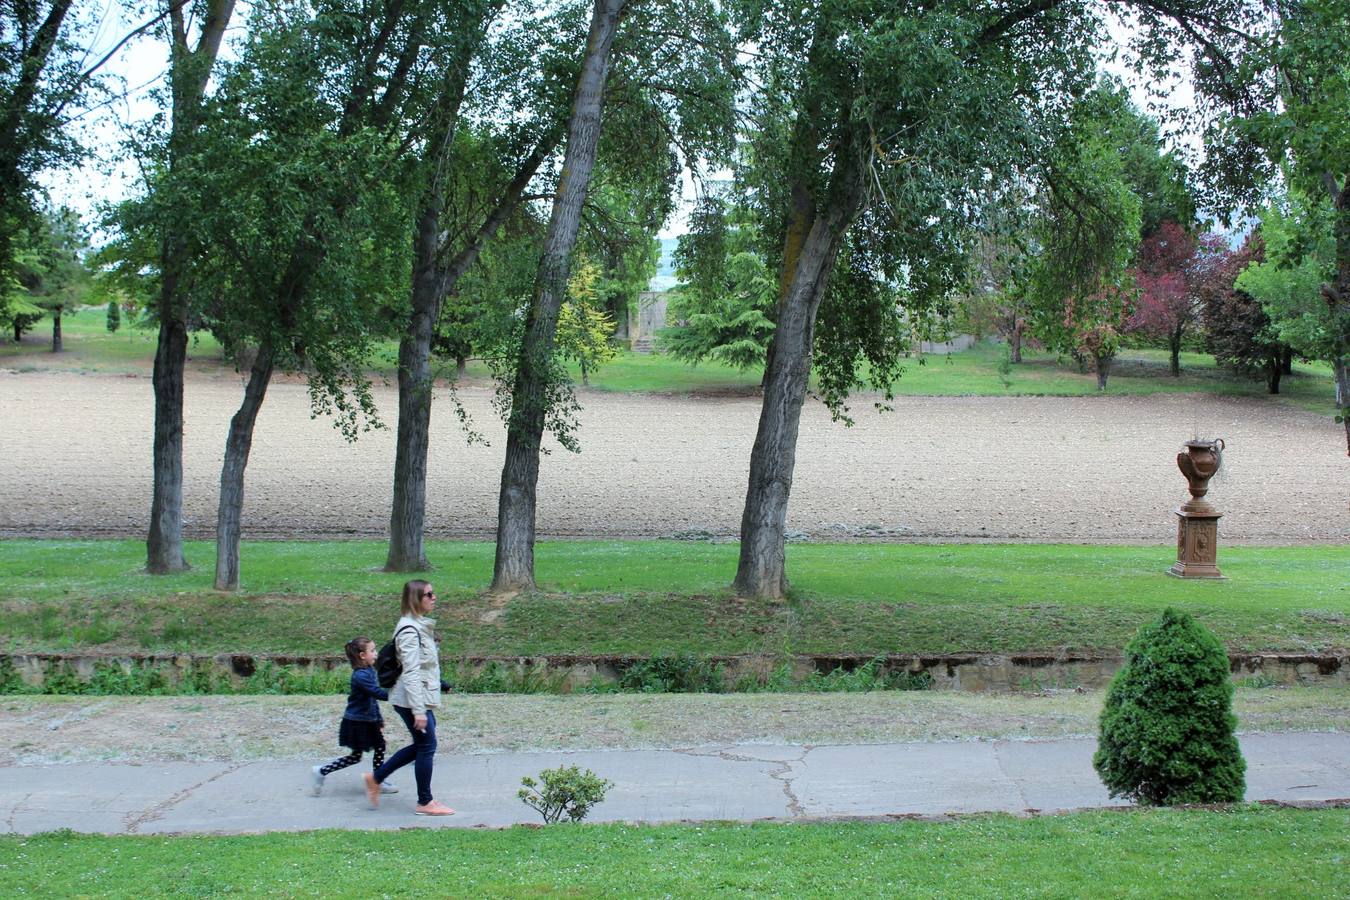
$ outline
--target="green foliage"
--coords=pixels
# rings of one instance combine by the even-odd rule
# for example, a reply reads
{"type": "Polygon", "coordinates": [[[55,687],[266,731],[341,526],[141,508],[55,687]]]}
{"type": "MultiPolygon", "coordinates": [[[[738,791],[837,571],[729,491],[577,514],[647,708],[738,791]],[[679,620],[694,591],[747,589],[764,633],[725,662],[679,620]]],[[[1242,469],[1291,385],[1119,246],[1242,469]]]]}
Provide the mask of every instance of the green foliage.
{"type": "Polygon", "coordinates": [[[71,312],[84,301],[89,289],[90,275],[83,258],[88,243],[78,216],[71,208],[43,209],[28,227],[15,236],[12,275],[6,300],[0,308],[0,319],[12,323],[15,316],[46,312],[54,316],[71,312]]]}
{"type": "Polygon", "coordinates": [[[502,665],[493,660],[476,672],[464,673],[456,661],[449,661],[442,664],[443,676],[456,693],[471,694],[506,693],[515,694],[555,694],[565,692],[566,672],[551,671],[544,665],[523,667],[502,665]]]}
{"type": "Polygon", "coordinates": [[[602,802],[608,790],[614,786],[612,782],[600,778],[589,769],[580,770],[576,765],[542,770],[537,781],[527,775],[521,779],[522,786],[517,795],[524,803],[540,813],[546,824],[555,824],[565,815],[573,824],[582,821],[593,807],[602,802]]]}
{"type": "MultiPolygon", "coordinates": [[[[93,49],[107,40],[105,11],[72,2],[13,2],[4,4],[0,20],[0,178],[0,296],[15,273],[16,256],[20,255],[19,236],[42,219],[40,174],[53,167],[74,165],[84,154],[71,124],[84,116],[75,113],[79,102],[96,98],[108,85],[96,66],[89,65],[98,54],[93,49]]],[[[4,303],[0,300],[0,315],[4,315],[4,303]]]]}
{"type": "Polygon", "coordinates": [[[1128,176],[1124,151],[1133,149],[1115,133],[1125,124],[1135,133],[1141,118],[1123,97],[1123,89],[1105,82],[1073,109],[1070,126],[1061,137],[1047,166],[1048,189],[1041,201],[1041,212],[1035,227],[1039,251],[1027,277],[1034,315],[1033,330],[1045,345],[1080,358],[1096,358],[1102,365],[1115,355],[1130,307],[1130,289],[1125,283],[1125,271],[1139,241],[1142,203],[1128,176]]]}
{"type": "Polygon", "coordinates": [[[1350,57],[1350,33],[1342,0],[1295,0],[1270,7],[1271,18],[1260,39],[1244,42],[1228,63],[1217,59],[1197,68],[1197,94],[1214,102],[1216,114],[1205,122],[1206,157],[1202,171],[1210,185],[1225,199],[1256,209],[1275,186],[1288,182],[1306,196],[1326,195],[1328,174],[1340,179],[1350,175],[1346,161],[1350,159],[1350,122],[1345,112],[1350,106],[1350,78],[1344,61],[1350,57]]]}
{"type": "Polygon", "coordinates": [[[116,333],[119,329],[121,325],[121,313],[120,304],[115,300],[110,300],[107,305],[106,320],[106,330],[110,333],[116,333]]]}
{"type": "Polygon", "coordinates": [[[197,660],[187,667],[139,661],[103,661],[95,663],[86,678],[67,662],[53,665],[46,673],[41,686],[28,685],[20,677],[11,660],[0,657],[0,694],[36,694],[98,696],[150,696],[263,694],[307,695],[345,693],[349,685],[349,676],[340,669],[329,670],[280,665],[267,660],[243,681],[237,681],[214,667],[210,660],[197,660]]]}
{"type": "Polygon", "coordinates": [[[610,339],[614,332],[614,319],[603,307],[603,300],[598,294],[601,271],[597,265],[582,257],[573,268],[568,284],[567,298],[560,309],[556,335],[558,351],[563,358],[573,360],[579,365],[583,384],[589,384],[589,373],[618,356],[618,351],[610,339]]]}
{"type": "Polygon", "coordinates": [[[680,237],[675,255],[676,273],[682,283],[669,294],[667,317],[675,325],[657,331],[658,346],[676,358],[694,364],[711,359],[742,370],[765,365],[766,350],[773,333],[777,283],[755,247],[757,240],[752,223],[737,215],[737,222],[729,222],[725,202],[714,194],[704,194],[691,214],[689,232],[680,237]]]}
{"type": "Polygon", "coordinates": [[[365,367],[374,339],[387,325],[392,296],[407,291],[407,217],[398,179],[397,144],[387,133],[346,109],[348,87],[337,74],[356,65],[360,51],[334,28],[336,8],[315,12],[300,4],[280,1],[252,8],[251,27],[237,59],[223,65],[195,151],[175,175],[172,196],[161,198],[192,218],[194,235],[209,250],[194,271],[194,294],[209,301],[205,314],[215,335],[230,352],[267,345],[274,353],[278,370],[306,374],[314,414],[330,415],[348,440],[379,424],[365,367]]]}
{"type": "Polygon", "coordinates": [[[686,653],[672,655],[660,654],[646,659],[634,660],[621,670],[618,685],[619,690],[643,693],[720,693],[726,690],[724,678],[724,667],[686,653]]]}
{"type": "Polygon", "coordinates": [[[1256,299],[1260,304],[1278,341],[1290,347],[1301,357],[1329,361],[1336,356],[1338,334],[1350,330],[1350,314],[1350,306],[1331,307],[1321,295],[1321,284],[1335,280],[1336,248],[1332,232],[1333,210],[1325,199],[1311,199],[1295,194],[1282,203],[1268,205],[1261,213],[1261,236],[1264,241],[1264,261],[1254,260],[1237,277],[1235,287],[1256,299]]]}
{"type": "Polygon", "coordinates": [[[799,688],[804,691],[815,692],[866,692],[882,690],[915,691],[928,690],[933,684],[932,676],[926,671],[913,672],[899,669],[887,669],[882,658],[877,657],[851,670],[840,667],[825,673],[813,672],[799,688]]]}
{"type": "Polygon", "coordinates": [[[1245,765],[1235,736],[1236,720],[1231,711],[1233,693],[1227,655],[1219,640],[1187,614],[1168,608],[1157,622],[1144,627],[1126,649],[1126,661],[1109,688],[1101,718],[1098,748],[1093,759],[1094,766],[1113,797],[1124,797],[1150,806],[1241,801],[1245,791],[1245,765]]]}

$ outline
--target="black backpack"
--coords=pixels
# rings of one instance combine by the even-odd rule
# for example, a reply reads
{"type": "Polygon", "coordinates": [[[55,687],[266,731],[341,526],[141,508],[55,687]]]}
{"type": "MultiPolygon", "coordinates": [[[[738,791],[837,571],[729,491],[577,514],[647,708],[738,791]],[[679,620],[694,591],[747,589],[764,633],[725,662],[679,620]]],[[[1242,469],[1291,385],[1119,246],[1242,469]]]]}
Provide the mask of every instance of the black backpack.
{"type": "MultiPolygon", "coordinates": [[[[402,672],[402,664],[397,652],[396,639],[399,632],[408,629],[416,630],[415,626],[408,625],[395,631],[394,637],[379,650],[375,664],[375,670],[378,683],[382,688],[389,689],[396,684],[402,672]]],[[[418,638],[420,646],[420,633],[418,638]]]]}

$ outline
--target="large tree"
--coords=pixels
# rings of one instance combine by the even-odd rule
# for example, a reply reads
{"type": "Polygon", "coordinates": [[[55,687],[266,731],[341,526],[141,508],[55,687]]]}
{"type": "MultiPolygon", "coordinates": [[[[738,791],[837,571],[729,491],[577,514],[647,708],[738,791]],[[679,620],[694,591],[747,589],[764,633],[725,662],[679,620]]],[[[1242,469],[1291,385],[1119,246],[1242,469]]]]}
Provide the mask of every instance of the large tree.
{"type": "Polygon", "coordinates": [[[1134,311],[1128,323],[1128,329],[1166,343],[1170,352],[1170,372],[1176,378],[1180,373],[1180,353],[1185,339],[1198,322],[1199,316],[1190,277],[1198,246],[1196,238],[1175,221],[1166,221],[1141,243],[1136,257],[1135,276],[1139,293],[1134,311]]]}
{"type": "Polygon", "coordinates": [[[619,183],[626,173],[645,183],[644,173],[670,185],[673,178],[672,153],[677,150],[690,164],[727,153],[732,135],[733,49],[717,6],[700,0],[676,5],[628,3],[623,0],[596,0],[567,125],[566,149],[529,303],[525,313],[509,396],[506,451],[500,488],[493,589],[518,590],[534,587],[535,512],[541,443],[546,428],[570,445],[575,399],[556,349],[558,319],[567,292],[573,250],[581,229],[591,178],[598,160],[611,161],[604,169],[619,183]],[[615,96],[608,112],[624,124],[600,131],[608,87],[615,96]]]}
{"type": "Polygon", "coordinates": [[[534,295],[528,308],[512,392],[505,459],[499,497],[493,590],[525,589],[534,587],[533,555],[535,532],[535,507],[540,449],[546,418],[556,400],[549,395],[563,380],[553,353],[559,312],[566,293],[572,251],[580,226],[581,214],[599,146],[604,94],[611,62],[611,53],[626,0],[596,0],[569,121],[563,167],[535,280],[534,295]]]}
{"type": "Polygon", "coordinates": [[[193,278],[193,263],[205,249],[182,200],[188,190],[178,183],[190,172],[204,113],[207,89],[236,0],[194,0],[189,4],[161,0],[168,22],[162,29],[169,51],[167,116],[152,121],[143,137],[148,158],[142,170],[150,174],[145,197],[125,208],[129,245],[152,243],[157,246],[158,297],[153,311],[158,323],[158,338],[152,373],[154,400],[154,427],[152,449],[152,496],[147,543],[147,572],[165,574],[189,568],[183,549],[183,465],[182,461],[184,382],[193,278]]]}
{"type": "MultiPolygon", "coordinates": [[[[1330,224],[1336,214],[1324,197],[1307,198],[1296,195],[1262,210],[1261,234],[1265,247],[1265,260],[1252,263],[1238,276],[1235,287],[1258,302],[1278,340],[1302,358],[1330,361],[1337,374],[1346,367],[1345,347],[1337,341],[1347,326],[1337,318],[1350,315],[1350,308],[1327,303],[1321,286],[1334,280],[1336,268],[1335,241],[1330,224]]],[[[1337,377],[1337,408],[1347,407],[1344,379],[1337,377]]]]}
{"type": "Polygon", "coordinates": [[[77,101],[95,71],[86,69],[81,40],[90,24],[74,10],[72,0],[25,1],[9,0],[0,4],[0,134],[5,138],[0,143],[0,281],[13,274],[16,235],[37,217],[38,207],[33,201],[36,174],[54,163],[74,160],[79,149],[64,127],[68,108],[77,101]]]}
{"type": "Polygon", "coordinates": [[[451,299],[486,247],[527,199],[527,188],[554,154],[563,134],[548,78],[564,67],[556,55],[556,44],[571,34],[567,7],[557,16],[517,15],[490,40],[489,27],[502,11],[504,0],[470,0],[447,8],[447,20],[439,26],[442,33],[452,36],[431,87],[420,101],[424,109],[412,129],[416,207],[412,244],[413,258],[407,320],[400,337],[398,375],[399,407],[389,545],[385,568],[391,572],[429,569],[424,549],[427,459],[434,378],[432,351],[435,344],[456,354],[461,368],[473,342],[458,325],[469,326],[468,317],[451,299]],[[509,101],[524,113],[526,121],[508,118],[493,125],[492,105],[509,101]],[[482,124],[465,128],[465,106],[474,80],[475,96],[469,110],[482,124]]]}
{"type": "Polygon", "coordinates": [[[1342,0],[1267,0],[1271,25],[1234,60],[1216,54],[1212,64],[1202,69],[1197,94],[1210,112],[1205,172],[1211,185],[1254,210],[1270,199],[1270,190],[1285,181],[1307,197],[1323,197],[1333,212],[1329,226],[1335,249],[1335,267],[1319,288],[1335,328],[1328,341],[1329,360],[1340,359],[1335,368],[1338,403],[1350,454],[1350,417],[1344,404],[1350,401],[1350,368],[1343,362],[1350,357],[1350,114],[1350,7],[1342,0]]]}
{"type": "MultiPolygon", "coordinates": [[[[758,63],[755,110],[759,125],[745,180],[765,222],[766,254],[780,274],[776,329],[768,358],[762,413],[751,458],[735,590],[744,594],[779,598],[787,590],[784,537],[801,408],[816,351],[823,399],[838,410],[846,392],[860,382],[858,365],[863,360],[882,387],[896,373],[899,348],[894,327],[865,327],[895,321],[893,285],[902,285],[905,304],[932,305],[961,275],[963,231],[983,199],[1044,150],[1045,124],[1063,120],[1066,108],[1092,84],[1094,46],[1105,38],[1104,9],[1088,3],[1050,1],[930,3],[840,1],[814,2],[747,2],[758,63]]],[[[1140,49],[1157,66],[1169,64],[1188,40],[1217,48],[1231,42],[1247,5],[1235,0],[1139,1],[1140,49]]]]}
{"type": "Polygon", "coordinates": [[[51,350],[58,353],[63,349],[62,324],[64,315],[75,311],[85,300],[90,287],[90,274],[86,265],[87,239],[78,216],[73,210],[64,207],[43,209],[35,219],[17,235],[12,263],[12,280],[8,291],[0,292],[0,321],[15,329],[15,340],[39,316],[50,315],[52,322],[51,350]]]}
{"type": "Polygon", "coordinates": [[[1103,83],[1073,107],[1067,127],[1050,152],[1043,173],[1045,184],[1034,229],[1039,249],[1030,265],[1027,279],[1037,336],[1048,346],[1094,366],[1100,390],[1105,390],[1110,367],[1133,304],[1134,281],[1126,269],[1139,242],[1142,202],[1126,166],[1134,146],[1131,124],[1137,117],[1118,87],[1103,83]]]}
{"type": "Polygon", "coordinates": [[[1245,376],[1264,379],[1269,394],[1278,394],[1286,360],[1290,350],[1257,298],[1238,286],[1238,278],[1250,265],[1262,263],[1265,258],[1264,240],[1257,230],[1249,235],[1240,249],[1232,251],[1221,242],[1202,241],[1202,252],[1194,267],[1194,290],[1201,307],[1205,326],[1206,346],[1219,364],[1245,376]]]}
{"type": "Polygon", "coordinates": [[[394,286],[406,282],[406,214],[401,195],[394,128],[407,86],[397,64],[421,44],[401,2],[394,0],[367,18],[341,0],[317,6],[285,0],[252,7],[249,36],[236,59],[224,68],[195,157],[190,212],[210,251],[200,262],[198,276],[213,329],[249,370],[243,399],[230,424],[222,468],[217,530],[216,589],[237,588],[244,477],[258,414],[275,371],[305,374],[315,414],[331,414],[349,440],[376,422],[366,369],[374,340],[381,333],[394,286]]]}

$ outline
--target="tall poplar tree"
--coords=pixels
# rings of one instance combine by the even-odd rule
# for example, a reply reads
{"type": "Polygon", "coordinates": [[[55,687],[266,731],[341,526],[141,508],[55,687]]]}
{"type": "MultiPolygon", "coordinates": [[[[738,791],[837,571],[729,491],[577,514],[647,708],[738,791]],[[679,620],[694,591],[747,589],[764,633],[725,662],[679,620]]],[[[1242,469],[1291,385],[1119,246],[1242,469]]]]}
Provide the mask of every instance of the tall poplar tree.
{"type": "Polygon", "coordinates": [[[733,134],[732,103],[735,87],[735,51],[722,14],[715,3],[693,0],[672,4],[642,3],[635,0],[596,0],[567,125],[566,146],[530,302],[525,314],[509,395],[506,450],[499,495],[493,590],[520,590],[534,587],[534,551],[539,460],[544,432],[550,430],[569,446],[575,400],[556,348],[558,317],[566,296],[573,253],[582,224],[593,171],[600,157],[610,160],[617,181],[621,170],[640,172],[651,167],[668,178],[673,174],[672,155],[678,153],[691,165],[729,153],[733,134]],[[623,126],[601,130],[602,113],[623,120],[623,126]],[[606,89],[612,93],[612,107],[606,109],[606,89]]]}
{"type": "Polygon", "coordinates": [[[190,164],[204,116],[206,92],[236,0],[197,0],[187,5],[171,0],[160,0],[167,12],[167,24],[163,29],[169,49],[167,132],[154,134],[155,154],[146,169],[153,173],[145,210],[135,215],[148,217],[158,245],[159,295],[154,306],[159,328],[152,374],[154,398],[154,426],[152,448],[152,497],[147,543],[147,572],[165,574],[189,568],[183,550],[183,464],[182,459],[184,384],[191,286],[192,263],[204,249],[191,220],[182,213],[176,180],[190,164]]]}
{"type": "MultiPolygon", "coordinates": [[[[780,597],[786,593],[785,534],[801,410],[814,361],[823,399],[838,415],[849,390],[861,385],[860,362],[868,362],[871,383],[884,390],[897,373],[903,343],[897,339],[896,285],[909,308],[940,303],[961,274],[966,228],[983,199],[1044,150],[1048,130],[1093,83],[1093,49],[1106,40],[1106,5],[1059,0],[968,0],[939,4],[869,0],[748,0],[740,6],[753,29],[747,39],[756,47],[756,137],[740,176],[763,221],[766,255],[779,271],[776,328],[768,355],[763,405],[751,458],[735,589],[745,595],[780,597]]],[[[1155,66],[1167,66],[1186,45],[1200,45],[1202,55],[1240,39],[1238,29],[1257,12],[1256,4],[1233,0],[1139,0],[1112,8],[1132,8],[1141,27],[1140,47],[1155,66]]]]}

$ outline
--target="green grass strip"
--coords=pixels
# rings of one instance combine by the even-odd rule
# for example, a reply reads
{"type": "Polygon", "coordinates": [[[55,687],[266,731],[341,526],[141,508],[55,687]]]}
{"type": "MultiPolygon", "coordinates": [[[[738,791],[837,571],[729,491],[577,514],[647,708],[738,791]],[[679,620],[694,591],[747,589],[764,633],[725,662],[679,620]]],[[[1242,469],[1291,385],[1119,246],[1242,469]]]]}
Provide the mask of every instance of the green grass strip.
{"type": "MultiPolygon", "coordinates": [[[[1172,546],[803,544],[788,548],[793,594],[787,603],[742,602],[726,589],[735,568],[736,546],[672,541],[543,542],[535,552],[541,591],[501,603],[482,593],[491,575],[493,546],[483,542],[432,542],[427,548],[442,606],[437,615],[447,655],[632,654],[841,654],[1000,652],[1055,649],[1120,650],[1140,625],[1170,605],[1193,613],[1234,650],[1316,651],[1350,645],[1350,554],[1341,546],[1223,548],[1219,557],[1227,582],[1184,581],[1167,576],[1172,546]]],[[[194,570],[173,576],[146,576],[140,541],[0,541],[0,649],[11,651],[99,649],[148,652],[333,654],[354,634],[384,635],[395,615],[397,590],[406,576],[380,572],[386,546],[381,542],[252,542],[242,548],[244,592],[226,595],[210,590],[214,547],[195,541],[186,548],[194,570]]]]}
{"type": "Polygon", "coordinates": [[[976,897],[1329,896],[1343,893],[1350,854],[1350,810],[1302,810],[1241,807],[1231,810],[1142,810],[1021,819],[998,815],[964,818],[953,822],[640,826],[590,825],[492,831],[310,832],[227,837],[99,837],[60,833],[0,840],[0,894],[7,896],[445,896],[512,897],[539,895],[651,897],[743,894],[797,896],[965,896],[976,897]]]}

